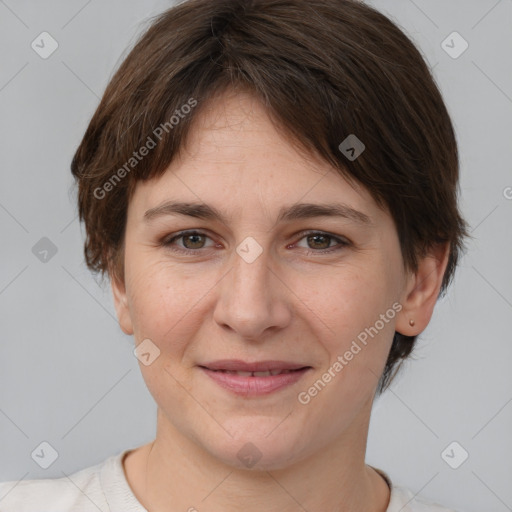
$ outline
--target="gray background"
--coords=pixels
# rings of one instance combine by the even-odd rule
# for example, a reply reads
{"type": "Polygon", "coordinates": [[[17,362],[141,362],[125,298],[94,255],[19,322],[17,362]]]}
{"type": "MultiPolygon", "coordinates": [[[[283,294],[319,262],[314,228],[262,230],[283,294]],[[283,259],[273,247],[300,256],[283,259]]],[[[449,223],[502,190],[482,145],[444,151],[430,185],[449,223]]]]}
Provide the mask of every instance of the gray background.
{"type": "MultiPolygon", "coordinates": [[[[145,443],[154,438],[156,408],[140,374],[137,360],[132,354],[133,340],[119,330],[108,285],[101,286],[84,265],[82,253],[83,233],[77,219],[69,163],[104,89],[127,48],[147,25],[147,19],[172,5],[171,1],[0,0],[0,107],[1,111],[0,224],[1,228],[0,279],[1,350],[0,355],[0,481],[64,476],[123,450],[145,443]],[[58,459],[45,471],[36,464],[30,454],[45,440],[58,451],[58,459]],[[30,46],[43,30],[49,32],[60,46],[48,59],[42,59],[30,46]],[[51,240],[58,252],[43,262],[31,250],[43,236],[51,240]]],[[[512,150],[512,0],[380,0],[371,3],[395,20],[420,47],[433,69],[456,127],[461,156],[461,205],[474,236],[447,297],[438,303],[432,322],[421,337],[414,354],[391,389],[375,403],[368,444],[367,462],[388,472],[395,484],[404,485],[424,497],[467,512],[512,510],[512,380],[511,371],[512,270],[509,263],[512,250],[512,150]],[[454,440],[470,454],[458,469],[451,469],[440,454],[454,440]],[[440,45],[455,30],[469,43],[469,48],[455,60],[440,45]]],[[[463,453],[458,446],[451,454],[454,461],[463,453]]]]}

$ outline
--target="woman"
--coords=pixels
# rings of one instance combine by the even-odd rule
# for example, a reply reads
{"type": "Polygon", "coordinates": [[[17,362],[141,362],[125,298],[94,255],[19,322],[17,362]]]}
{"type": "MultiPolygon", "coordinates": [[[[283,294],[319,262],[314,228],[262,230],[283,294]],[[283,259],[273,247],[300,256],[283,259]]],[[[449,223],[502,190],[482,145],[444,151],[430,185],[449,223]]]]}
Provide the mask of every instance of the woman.
{"type": "Polygon", "coordinates": [[[436,301],[451,282],[468,228],[457,207],[458,155],[452,124],[438,89],[422,57],[404,33],[378,11],[354,0],[190,0],[163,13],[156,19],[114,75],[74,157],[71,168],[78,184],[78,206],[86,228],[85,257],[90,269],[109,276],[121,330],[134,338],[142,375],[158,406],[157,435],[152,443],[121,453],[66,478],[3,483],[1,510],[221,511],[234,510],[431,511],[448,509],[414,497],[410,490],[394,486],[386,472],[364,464],[372,400],[386,389],[431,318],[436,301]]]}

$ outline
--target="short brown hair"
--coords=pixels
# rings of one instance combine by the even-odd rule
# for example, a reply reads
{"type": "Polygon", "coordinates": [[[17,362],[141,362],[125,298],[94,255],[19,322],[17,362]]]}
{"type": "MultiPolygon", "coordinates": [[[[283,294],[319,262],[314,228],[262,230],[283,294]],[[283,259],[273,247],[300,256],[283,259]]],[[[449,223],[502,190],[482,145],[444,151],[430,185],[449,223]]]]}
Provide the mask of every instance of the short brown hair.
{"type": "MultiPolygon", "coordinates": [[[[444,293],[452,278],[468,232],[457,206],[459,165],[457,145],[453,126],[437,85],[418,49],[392,21],[370,6],[354,0],[188,0],[156,16],[111,79],[73,159],[71,169],[78,183],[79,214],[86,227],[85,258],[90,270],[124,281],[124,236],[128,203],[138,182],[162,175],[184,143],[190,126],[207,100],[229,87],[245,89],[259,97],[271,116],[299,147],[317,154],[335,167],[344,178],[364,185],[379,206],[388,210],[397,228],[405,269],[416,270],[418,259],[437,243],[450,243],[449,259],[440,294],[444,293]],[[365,151],[353,161],[340,152],[339,145],[352,133],[365,144],[365,151]],[[133,157],[136,150],[149,145],[150,138],[154,144],[143,159],[133,157]]],[[[403,361],[410,355],[416,339],[396,332],[377,393],[387,388],[403,361]]]]}

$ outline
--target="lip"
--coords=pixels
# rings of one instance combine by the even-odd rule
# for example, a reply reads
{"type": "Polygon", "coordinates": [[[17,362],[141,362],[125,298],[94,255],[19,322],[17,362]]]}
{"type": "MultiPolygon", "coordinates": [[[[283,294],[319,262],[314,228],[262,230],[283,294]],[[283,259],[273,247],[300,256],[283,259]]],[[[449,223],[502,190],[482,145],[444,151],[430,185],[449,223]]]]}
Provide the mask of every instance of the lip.
{"type": "Polygon", "coordinates": [[[202,364],[199,366],[212,370],[244,371],[249,371],[253,372],[275,370],[296,370],[310,366],[306,364],[275,360],[266,360],[249,363],[242,360],[233,359],[225,360],[218,360],[202,364]]]}
{"type": "Polygon", "coordinates": [[[294,363],[279,361],[262,361],[254,363],[248,363],[238,360],[225,360],[212,363],[208,363],[208,367],[201,365],[199,367],[204,373],[221,387],[239,396],[250,397],[266,395],[283,389],[298,382],[313,367],[294,363]],[[222,372],[218,370],[239,371],[245,371],[294,370],[289,373],[265,376],[244,376],[222,372]]]}

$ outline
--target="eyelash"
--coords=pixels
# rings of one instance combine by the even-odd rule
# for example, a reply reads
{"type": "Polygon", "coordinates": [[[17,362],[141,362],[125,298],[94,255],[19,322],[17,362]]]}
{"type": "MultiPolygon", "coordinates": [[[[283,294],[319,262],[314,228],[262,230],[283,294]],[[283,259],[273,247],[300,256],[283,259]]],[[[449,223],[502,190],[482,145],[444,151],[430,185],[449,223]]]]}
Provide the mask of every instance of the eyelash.
{"type": "MultiPolygon", "coordinates": [[[[338,244],[330,248],[318,250],[306,250],[307,255],[329,254],[340,250],[352,244],[349,241],[325,232],[317,231],[306,231],[298,234],[302,237],[298,240],[300,241],[308,236],[315,235],[325,236],[339,243],[338,244]]],[[[211,238],[207,234],[196,230],[187,230],[179,233],[171,237],[164,238],[161,242],[161,245],[174,252],[185,254],[197,255],[199,251],[208,248],[192,249],[184,249],[173,247],[172,244],[179,239],[187,236],[196,235],[203,236],[207,238],[211,238]]]]}

